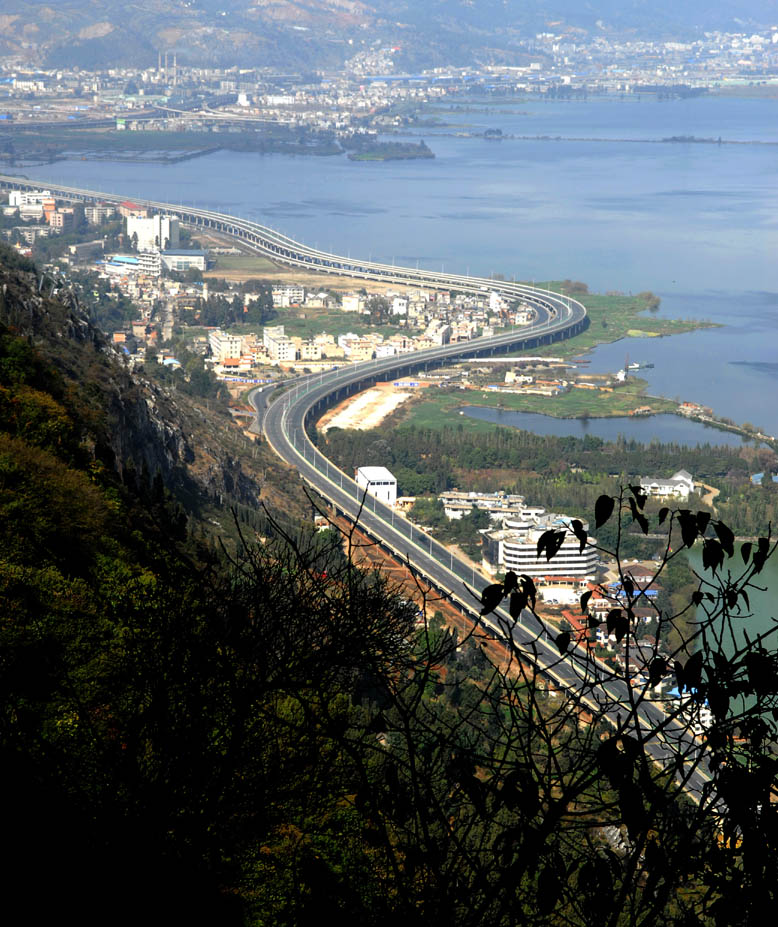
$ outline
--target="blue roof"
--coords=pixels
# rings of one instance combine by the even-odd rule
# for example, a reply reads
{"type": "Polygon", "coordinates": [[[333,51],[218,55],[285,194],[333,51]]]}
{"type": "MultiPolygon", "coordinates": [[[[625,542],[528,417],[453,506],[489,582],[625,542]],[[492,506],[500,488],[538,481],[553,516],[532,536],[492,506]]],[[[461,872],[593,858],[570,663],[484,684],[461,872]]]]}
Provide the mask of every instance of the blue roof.
{"type": "Polygon", "coordinates": [[[135,265],[139,264],[139,258],[128,255],[116,255],[112,258],[110,263],[117,264],[130,264],[135,265]]]}
{"type": "MultiPolygon", "coordinates": [[[[761,485],[763,481],[764,477],[764,472],[760,472],[752,475],[750,479],[753,484],[757,485],[761,485]]],[[[774,474],[771,477],[772,482],[778,483],[778,475],[774,474]]]]}

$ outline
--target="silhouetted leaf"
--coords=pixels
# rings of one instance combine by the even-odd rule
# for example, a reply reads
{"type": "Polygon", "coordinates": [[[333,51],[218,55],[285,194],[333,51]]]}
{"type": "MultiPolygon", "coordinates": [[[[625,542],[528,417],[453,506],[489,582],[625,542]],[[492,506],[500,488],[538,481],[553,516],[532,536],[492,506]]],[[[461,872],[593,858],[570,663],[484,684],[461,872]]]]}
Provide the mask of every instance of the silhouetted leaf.
{"type": "Polygon", "coordinates": [[[691,600],[693,604],[697,606],[701,604],[704,598],[704,593],[700,590],[695,590],[691,596],[691,600]]]}
{"type": "Polygon", "coordinates": [[[655,657],[649,665],[649,684],[652,686],[656,686],[666,673],[668,669],[667,660],[662,657],[655,657]]]}
{"type": "Polygon", "coordinates": [[[614,630],[616,622],[622,617],[623,613],[620,608],[616,608],[610,610],[606,618],[606,625],[609,632],[614,630]]]}
{"type": "Polygon", "coordinates": [[[534,816],[540,808],[540,801],[536,783],[532,779],[516,770],[512,770],[504,779],[498,794],[498,799],[511,810],[520,810],[526,817],[530,818],[534,816]]]}
{"type": "Polygon", "coordinates": [[[622,640],[629,631],[629,620],[620,608],[610,610],[606,620],[606,625],[609,633],[614,635],[617,642],[622,640]]]}
{"type": "Polygon", "coordinates": [[[580,596],[580,609],[582,614],[586,614],[587,607],[592,595],[592,590],[588,590],[580,596]]]}
{"type": "Polygon", "coordinates": [[[521,591],[516,591],[511,594],[509,602],[509,613],[514,620],[519,620],[523,610],[527,605],[527,596],[525,592],[521,591]]]}
{"type": "Polygon", "coordinates": [[[721,521],[717,521],[713,523],[714,529],[721,543],[721,546],[730,558],[734,553],[734,534],[730,528],[721,521]]]}
{"type": "Polygon", "coordinates": [[[587,543],[587,533],[584,528],[582,522],[577,519],[573,519],[570,524],[571,529],[576,537],[579,541],[579,552],[583,552],[584,549],[587,543]]]}
{"type": "Polygon", "coordinates": [[[555,908],[560,896],[563,882],[555,867],[549,864],[541,872],[538,881],[538,891],[537,904],[538,912],[543,915],[550,914],[555,908]]]}
{"type": "Polygon", "coordinates": [[[633,521],[636,521],[640,526],[644,534],[647,534],[649,526],[647,518],[638,510],[638,507],[634,499],[630,498],[629,502],[633,521]]]}
{"type": "Polygon", "coordinates": [[[615,506],[615,501],[613,497],[606,495],[600,495],[596,501],[595,506],[595,526],[599,528],[608,521],[612,514],[615,506]]]}
{"type": "Polygon", "coordinates": [[[482,616],[492,611],[499,606],[503,598],[503,587],[502,583],[488,585],[482,592],[481,597],[482,607],[480,613],[482,616]]]}
{"type": "Polygon", "coordinates": [[[658,514],[658,524],[662,525],[666,519],[670,511],[669,507],[662,507],[658,514]]]}
{"type": "Polygon", "coordinates": [[[694,544],[698,535],[697,521],[694,515],[688,510],[682,510],[678,512],[677,518],[681,529],[682,541],[686,547],[692,547],[694,544]]]}
{"type": "Polygon", "coordinates": [[[707,701],[711,711],[717,719],[722,720],[726,717],[729,709],[730,699],[729,695],[724,687],[718,684],[713,685],[709,685],[707,692],[707,701]]]}
{"type": "Polygon", "coordinates": [[[503,583],[503,592],[504,596],[508,595],[513,591],[518,588],[518,576],[513,570],[509,570],[506,574],[503,583]]]}
{"type": "Polygon", "coordinates": [[[703,666],[703,651],[698,651],[689,658],[684,665],[683,670],[684,685],[687,690],[698,689],[700,685],[703,666]]]}
{"type": "Polygon", "coordinates": [[[752,546],[753,546],[751,541],[741,544],[741,554],[744,564],[747,564],[751,554],[752,546]]]}
{"type": "Polygon", "coordinates": [[[531,608],[534,610],[536,603],[536,587],[532,578],[528,575],[522,574],[520,578],[522,588],[526,594],[531,608]]]}
{"type": "Polygon", "coordinates": [[[544,553],[548,562],[558,553],[564,541],[566,536],[565,530],[557,530],[551,529],[542,533],[538,540],[537,545],[537,557],[540,558],[541,554],[544,553]]]}
{"type": "Polygon", "coordinates": [[[700,536],[704,535],[711,518],[710,512],[698,511],[696,518],[698,531],[700,536]]]}
{"type": "Polygon", "coordinates": [[[563,656],[568,650],[571,642],[571,633],[566,631],[561,633],[555,638],[555,643],[563,656]]]}
{"type": "Polygon", "coordinates": [[[630,491],[633,495],[635,503],[640,510],[643,509],[647,500],[647,493],[639,486],[630,485],[629,487],[630,491]]]}
{"type": "Polygon", "coordinates": [[[634,590],[634,585],[633,580],[629,577],[625,577],[623,583],[623,587],[625,594],[629,597],[633,596],[634,590]]]}
{"type": "Polygon", "coordinates": [[[622,785],[619,791],[619,809],[624,823],[631,838],[635,839],[650,823],[650,815],[646,810],[640,788],[632,781],[626,780],[622,785]]]}
{"type": "Polygon", "coordinates": [[[763,696],[775,692],[778,688],[778,678],[774,661],[769,655],[763,651],[752,652],[746,655],[745,661],[749,682],[758,696],[763,696]]]}
{"type": "Polygon", "coordinates": [[[674,673],[676,677],[677,686],[679,693],[683,693],[686,684],[685,680],[684,667],[679,661],[674,661],[674,673]]]}
{"type": "Polygon", "coordinates": [[[625,754],[619,749],[619,739],[614,737],[601,742],[597,749],[597,760],[599,769],[608,779],[613,787],[617,788],[631,772],[631,766],[625,754]]]}
{"type": "Polygon", "coordinates": [[[703,568],[712,570],[714,575],[718,568],[722,566],[724,561],[724,552],[720,543],[714,539],[709,538],[703,540],[702,558],[703,568]]]}

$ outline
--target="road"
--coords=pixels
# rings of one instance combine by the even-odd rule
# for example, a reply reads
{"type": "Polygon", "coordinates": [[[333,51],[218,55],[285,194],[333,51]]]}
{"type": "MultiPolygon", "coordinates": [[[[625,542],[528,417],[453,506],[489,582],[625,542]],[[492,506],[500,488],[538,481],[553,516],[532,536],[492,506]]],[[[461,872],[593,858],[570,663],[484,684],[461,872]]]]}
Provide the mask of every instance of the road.
{"type": "MultiPolygon", "coordinates": [[[[614,680],[584,687],[586,669],[580,654],[573,653],[561,660],[557,646],[528,609],[516,623],[502,607],[490,615],[480,616],[479,593],[489,581],[400,514],[364,492],[349,476],[334,465],[308,438],[305,426],[317,418],[326,405],[350,391],[364,388],[376,379],[394,375],[398,358],[347,367],[324,375],[310,375],[288,383],[286,390],[273,398],[271,386],[250,394],[258,413],[257,426],[275,452],[298,471],[302,479],[337,510],[359,524],[362,529],[472,618],[501,640],[510,634],[519,650],[533,660],[543,673],[561,688],[576,695],[583,707],[616,722],[618,713],[629,714],[633,693],[624,681],[614,680]]],[[[662,765],[670,764],[680,749],[695,758],[701,747],[682,725],[668,721],[659,705],[645,701],[637,711],[640,727],[647,736],[646,749],[662,765]]],[[[403,369],[450,359],[452,355],[440,348],[403,361],[403,369]]],[[[710,776],[701,767],[692,776],[687,788],[697,799],[710,776]]],[[[467,348],[459,344],[459,351],[467,354],[467,348]]],[[[610,669],[602,666],[603,679],[610,669]]]]}
{"type": "MultiPolygon", "coordinates": [[[[588,324],[585,308],[571,297],[526,284],[402,267],[336,255],[310,247],[259,223],[206,209],[134,198],[135,203],[178,217],[189,226],[214,229],[239,240],[244,246],[281,264],[342,276],[481,295],[491,292],[528,304],[535,311],[532,324],[493,336],[368,362],[298,379],[272,402],[271,390],[255,391],[258,425],[277,454],[298,470],[303,479],[341,512],[355,520],[384,547],[403,560],[468,613],[478,618],[477,598],[468,591],[486,582],[476,571],[402,517],[359,489],[351,478],[335,467],[309,440],[304,427],[330,405],[383,379],[399,377],[465,357],[480,357],[517,350],[531,350],[579,334],[588,324]]],[[[528,610],[516,624],[502,608],[480,619],[483,625],[500,638],[510,634],[523,652],[533,654],[539,669],[597,714],[602,714],[602,700],[610,704],[612,716],[621,704],[627,710],[633,694],[624,682],[616,680],[582,690],[583,671],[580,653],[573,652],[563,660],[528,610]]],[[[125,196],[45,183],[53,196],[83,202],[123,202],[125,196]]],[[[648,732],[662,726],[666,717],[657,705],[645,702],[639,710],[639,723],[648,732]]],[[[0,188],[38,190],[44,182],[0,174],[0,188]]],[[[645,746],[661,763],[672,759],[673,750],[654,735],[645,746]]],[[[701,748],[678,725],[670,724],[667,733],[695,752],[701,748]]],[[[690,790],[698,795],[707,775],[698,770],[694,775],[690,790]]]]}

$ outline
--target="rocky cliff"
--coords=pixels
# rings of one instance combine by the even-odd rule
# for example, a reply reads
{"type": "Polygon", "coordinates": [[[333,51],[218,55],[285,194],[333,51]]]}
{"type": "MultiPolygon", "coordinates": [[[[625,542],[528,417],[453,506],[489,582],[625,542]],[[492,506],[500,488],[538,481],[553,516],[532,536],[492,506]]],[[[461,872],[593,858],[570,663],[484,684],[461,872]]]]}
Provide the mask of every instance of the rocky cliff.
{"type": "MultiPolygon", "coordinates": [[[[304,498],[268,449],[256,446],[233,421],[227,409],[220,404],[203,402],[163,387],[142,375],[131,373],[103,333],[91,321],[66,281],[55,280],[3,248],[0,252],[0,324],[10,335],[20,337],[57,377],[56,398],[76,413],[80,451],[118,473],[125,481],[137,478],[152,482],[158,474],[167,489],[193,514],[202,517],[209,505],[227,508],[234,505],[256,511],[265,503],[291,517],[302,514],[304,498]]],[[[206,516],[214,523],[213,511],[206,516]]]]}

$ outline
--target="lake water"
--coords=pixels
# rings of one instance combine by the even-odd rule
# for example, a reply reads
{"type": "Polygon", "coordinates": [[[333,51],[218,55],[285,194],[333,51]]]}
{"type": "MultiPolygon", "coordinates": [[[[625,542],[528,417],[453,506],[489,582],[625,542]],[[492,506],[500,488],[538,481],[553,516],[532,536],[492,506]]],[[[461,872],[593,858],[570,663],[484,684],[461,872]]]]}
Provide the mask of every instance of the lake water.
{"type": "Polygon", "coordinates": [[[457,114],[455,120],[475,131],[500,127],[504,133],[595,138],[599,141],[507,140],[500,142],[439,136],[434,129],[425,135],[437,159],[405,162],[351,162],[343,157],[316,158],[222,152],[174,165],[73,161],[24,170],[29,176],[138,196],[195,204],[251,217],[320,248],[429,268],[489,275],[492,271],[526,280],[581,279],[597,290],[653,291],[662,297],[661,313],[674,317],[707,318],[726,327],[672,338],[630,340],[597,349],[591,356],[593,370],[616,370],[625,358],[656,364],[646,375],[653,393],[701,402],[739,422],[750,421],[778,435],[778,405],[772,399],[778,380],[778,144],[778,111],[778,100],[697,99],[662,102],[650,100],[498,104],[493,113],[457,114]],[[607,139],[661,139],[675,134],[763,143],[733,145],[612,141],[607,139]]]}
{"type": "Polygon", "coordinates": [[[583,438],[588,434],[609,441],[614,441],[621,437],[647,444],[656,441],[690,446],[701,445],[719,445],[740,446],[743,442],[739,435],[685,419],[678,415],[665,414],[643,417],[625,417],[578,419],[563,419],[537,413],[512,411],[478,406],[462,406],[462,412],[468,417],[500,425],[513,427],[543,435],[568,436],[583,438]]]}

